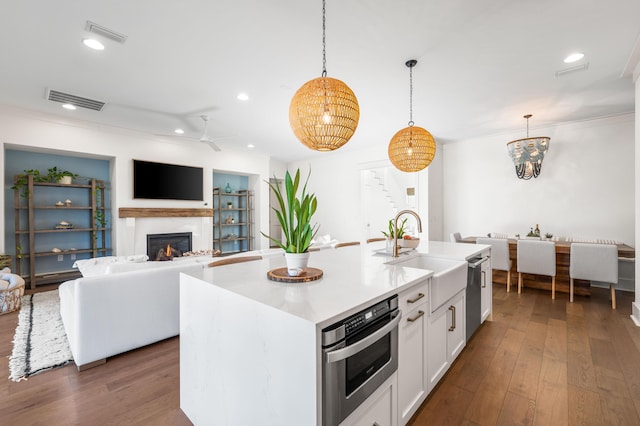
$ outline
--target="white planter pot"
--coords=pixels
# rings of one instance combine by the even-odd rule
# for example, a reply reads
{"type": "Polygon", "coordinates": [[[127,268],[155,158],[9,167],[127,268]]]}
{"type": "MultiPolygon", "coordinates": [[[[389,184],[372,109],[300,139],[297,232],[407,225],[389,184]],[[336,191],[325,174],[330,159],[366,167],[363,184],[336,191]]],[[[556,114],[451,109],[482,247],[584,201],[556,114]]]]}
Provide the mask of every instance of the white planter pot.
{"type": "Polygon", "coordinates": [[[70,176],[62,176],[58,181],[59,184],[63,184],[68,185],[72,183],[72,177],[70,176]]]}
{"type": "Polygon", "coordinates": [[[310,254],[309,251],[305,253],[285,253],[285,259],[287,267],[287,272],[289,276],[296,276],[300,275],[303,271],[303,269],[307,267],[310,254]]]}

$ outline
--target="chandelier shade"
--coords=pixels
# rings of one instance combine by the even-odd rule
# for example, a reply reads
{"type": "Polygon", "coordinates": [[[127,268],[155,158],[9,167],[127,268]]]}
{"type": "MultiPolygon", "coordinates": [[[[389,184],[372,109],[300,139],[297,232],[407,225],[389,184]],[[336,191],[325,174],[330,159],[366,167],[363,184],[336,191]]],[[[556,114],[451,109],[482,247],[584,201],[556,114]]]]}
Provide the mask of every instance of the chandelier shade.
{"type": "Polygon", "coordinates": [[[436,152],[436,146],[435,141],[430,132],[423,128],[411,125],[397,132],[392,138],[388,147],[388,156],[394,166],[398,169],[405,172],[417,172],[427,167],[432,161],[436,152]]]}
{"type": "Polygon", "coordinates": [[[340,80],[324,76],[308,81],[295,94],[290,102],[289,117],[290,125],[296,137],[306,146],[316,151],[331,151],[339,148],[349,141],[356,129],[359,121],[359,107],[357,99],[352,90],[340,80]]]}
{"type": "Polygon", "coordinates": [[[550,139],[549,137],[529,137],[529,131],[528,120],[533,116],[530,114],[524,116],[527,121],[527,137],[522,139],[518,139],[507,143],[508,152],[514,164],[517,177],[521,179],[528,180],[532,178],[536,178],[540,175],[543,160],[548,150],[550,139]]]}

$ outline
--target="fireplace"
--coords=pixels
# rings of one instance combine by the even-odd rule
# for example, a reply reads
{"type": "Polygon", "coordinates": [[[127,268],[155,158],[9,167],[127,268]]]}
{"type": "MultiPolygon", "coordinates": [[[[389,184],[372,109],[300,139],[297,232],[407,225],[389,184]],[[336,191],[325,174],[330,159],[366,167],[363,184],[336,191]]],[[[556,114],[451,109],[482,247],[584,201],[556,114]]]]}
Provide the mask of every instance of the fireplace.
{"type": "Polygon", "coordinates": [[[182,233],[147,234],[147,254],[150,261],[156,261],[171,260],[175,257],[180,257],[184,253],[192,250],[192,232],[185,232],[182,233]]]}

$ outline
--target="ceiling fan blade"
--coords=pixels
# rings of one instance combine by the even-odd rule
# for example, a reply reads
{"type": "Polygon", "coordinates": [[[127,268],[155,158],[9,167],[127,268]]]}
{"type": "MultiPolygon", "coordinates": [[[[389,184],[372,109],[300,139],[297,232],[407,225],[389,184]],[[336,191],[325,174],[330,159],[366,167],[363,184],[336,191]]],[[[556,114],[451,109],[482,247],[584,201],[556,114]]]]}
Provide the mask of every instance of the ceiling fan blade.
{"type": "Polygon", "coordinates": [[[215,151],[221,151],[221,148],[210,139],[208,138],[201,138],[200,141],[209,145],[209,147],[213,149],[215,151]]]}

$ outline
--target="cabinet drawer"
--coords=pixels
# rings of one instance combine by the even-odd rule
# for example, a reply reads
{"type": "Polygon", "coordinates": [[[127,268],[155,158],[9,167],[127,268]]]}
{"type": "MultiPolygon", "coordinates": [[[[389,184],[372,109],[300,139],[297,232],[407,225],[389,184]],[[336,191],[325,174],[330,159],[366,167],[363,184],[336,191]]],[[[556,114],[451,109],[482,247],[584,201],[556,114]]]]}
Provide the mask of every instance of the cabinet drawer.
{"type": "Polygon", "coordinates": [[[399,294],[399,309],[405,314],[413,310],[424,303],[428,301],[428,289],[430,278],[421,283],[399,294]]]}

